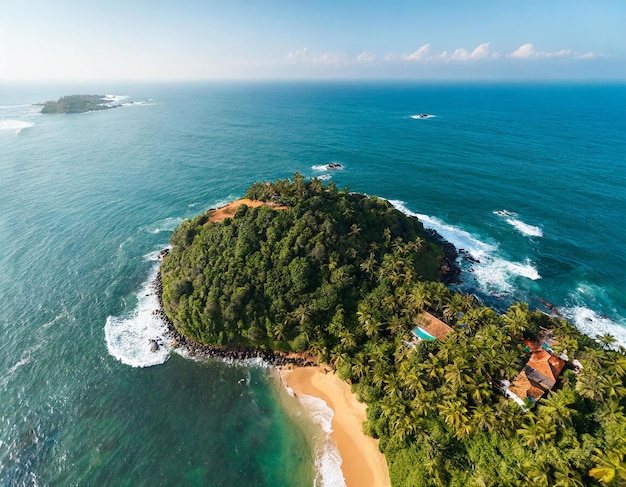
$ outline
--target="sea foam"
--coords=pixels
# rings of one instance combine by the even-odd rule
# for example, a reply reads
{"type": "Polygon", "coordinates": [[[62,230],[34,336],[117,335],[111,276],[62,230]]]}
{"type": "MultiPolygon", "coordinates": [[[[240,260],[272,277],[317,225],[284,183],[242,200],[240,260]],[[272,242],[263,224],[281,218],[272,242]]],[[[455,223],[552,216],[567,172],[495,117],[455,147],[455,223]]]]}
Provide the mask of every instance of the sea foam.
{"type": "Polygon", "coordinates": [[[333,161],[329,163],[324,165],[315,165],[311,166],[311,169],[318,172],[323,172],[331,170],[335,171],[339,170],[343,170],[343,165],[335,161],[333,161]]]}
{"type": "Polygon", "coordinates": [[[597,335],[610,334],[615,338],[618,344],[626,347],[626,323],[621,325],[605,316],[601,316],[591,309],[585,306],[573,306],[571,307],[558,308],[560,313],[574,323],[577,328],[582,332],[592,337],[596,337],[597,335]]]}
{"type": "Polygon", "coordinates": [[[419,114],[415,115],[411,115],[410,118],[420,120],[432,118],[436,117],[435,115],[429,114],[419,114]]]}
{"type": "Polygon", "coordinates": [[[185,220],[180,217],[169,217],[158,221],[144,228],[150,233],[157,234],[163,232],[172,232],[185,220]]]}
{"type": "Polygon", "coordinates": [[[569,294],[567,305],[559,309],[560,313],[574,323],[579,330],[593,337],[609,333],[615,337],[618,344],[626,347],[626,318],[619,315],[612,302],[612,298],[608,296],[605,289],[600,286],[586,282],[579,282],[574,291],[569,294]],[[594,311],[594,309],[606,309],[612,315],[612,319],[606,316],[601,312],[594,311]]]}
{"type": "Polygon", "coordinates": [[[346,485],[341,467],[342,461],[339,451],[331,438],[332,426],[331,426],[334,413],[324,400],[304,394],[300,394],[298,398],[300,402],[313,421],[322,428],[325,436],[324,443],[321,451],[317,451],[315,460],[316,468],[316,477],[314,483],[315,487],[341,487],[346,485]]]}
{"type": "MultiPolygon", "coordinates": [[[[171,348],[168,344],[169,340],[166,336],[167,326],[156,312],[159,310],[159,302],[153,284],[158,272],[159,267],[157,263],[137,294],[137,305],[129,314],[117,317],[109,315],[105,327],[105,334],[108,351],[111,355],[124,364],[134,367],[147,367],[164,363],[169,357],[171,348]],[[159,346],[157,351],[151,351],[151,340],[155,340],[159,346]]],[[[150,261],[155,259],[154,252],[145,258],[150,261]]]]}
{"type": "Polygon", "coordinates": [[[527,224],[520,220],[513,218],[507,218],[506,222],[512,226],[522,234],[528,236],[543,237],[543,232],[541,228],[527,224]]]}
{"type": "Polygon", "coordinates": [[[523,235],[531,237],[543,237],[543,230],[539,227],[528,224],[517,218],[518,217],[517,213],[506,211],[508,210],[499,210],[497,211],[493,211],[493,213],[505,219],[506,223],[514,227],[517,231],[523,235]]]}
{"type": "Polygon", "coordinates": [[[473,275],[482,289],[488,293],[506,293],[512,291],[514,282],[518,277],[534,280],[541,279],[541,275],[528,258],[520,263],[507,260],[498,254],[499,249],[497,245],[484,242],[462,229],[444,222],[436,217],[415,213],[409,210],[402,201],[394,200],[388,200],[395,208],[410,216],[415,216],[423,223],[425,227],[434,230],[446,240],[454,245],[458,249],[463,249],[473,259],[472,268],[473,275]]]}
{"type": "Polygon", "coordinates": [[[34,126],[34,123],[26,121],[20,120],[8,119],[0,120],[0,130],[14,130],[19,134],[23,129],[28,128],[34,126]]]}

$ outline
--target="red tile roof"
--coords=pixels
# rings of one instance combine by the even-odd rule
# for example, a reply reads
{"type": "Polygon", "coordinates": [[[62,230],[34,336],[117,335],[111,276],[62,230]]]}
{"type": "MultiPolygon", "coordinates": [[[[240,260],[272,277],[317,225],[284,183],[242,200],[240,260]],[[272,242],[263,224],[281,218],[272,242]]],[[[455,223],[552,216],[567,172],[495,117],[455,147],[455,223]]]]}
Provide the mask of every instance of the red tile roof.
{"type": "Polygon", "coordinates": [[[423,330],[434,337],[439,340],[444,340],[447,335],[453,331],[453,329],[437,318],[428,312],[425,311],[419,315],[416,321],[416,325],[423,330]]]}
{"type": "Polygon", "coordinates": [[[544,393],[552,389],[556,383],[557,379],[565,365],[565,361],[551,354],[545,350],[536,342],[527,343],[532,349],[532,354],[524,368],[513,381],[509,389],[516,395],[523,400],[527,397],[532,397],[535,401],[542,397],[544,393]]]}

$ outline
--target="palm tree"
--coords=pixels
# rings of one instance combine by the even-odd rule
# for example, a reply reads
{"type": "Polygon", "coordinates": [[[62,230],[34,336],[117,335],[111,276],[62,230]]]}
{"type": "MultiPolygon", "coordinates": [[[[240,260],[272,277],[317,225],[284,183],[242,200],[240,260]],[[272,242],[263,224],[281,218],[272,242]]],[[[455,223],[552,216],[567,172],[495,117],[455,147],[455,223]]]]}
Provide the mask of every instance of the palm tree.
{"type": "Polygon", "coordinates": [[[609,352],[608,357],[604,361],[605,366],[611,369],[616,373],[618,377],[623,378],[626,376],[626,356],[616,353],[609,352]]]}
{"type": "Polygon", "coordinates": [[[362,379],[367,373],[368,369],[367,358],[363,352],[358,352],[354,357],[352,361],[352,375],[358,379],[362,379]]]}
{"type": "Polygon", "coordinates": [[[425,283],[419,282],[414,285],[410,293],[409,298],[409,306],[414,312],[418,313],[423,311],[431,305],[430,293],[426,287],[425,283]]]}
{"type": "Polygon", "coordinates": [[[404,334],[404,333],[408,332],[408,327],[406,323],[406,320],[400,317],[395,313],[389,320],[387,324],[388,329],[392,335],[404,334]]]}
{"type": "Polygon", "coordinates": [[[477,429],[490,432],[494,429],[495,425],[495,417],[494,412],[488,405],[481,404],[473,410],[472,418],[472,422],[477,429]]]}
{"type": "Polygon", "coordinates": [[[436,311],[441,311],[445,302],[448,300],[450,293],[449,289],[441,282],[430,282],[429,286],[431,293],[432,299],[432,303],[436,311]]]}
{"type": "Polygon", "coordinates": [[[445,423],[453,429],[455,433],[464,432],[465,428],[464,424],[469,424],[466,420],[466,416],[468,411],[461,401],[452,399],[451,399],[439,404],[437,407],[442,415],[445,423]]]}
{"type": "Polygon", "coordinates": [[[317,178],[313,178],[310,183],[310,188],[312,192],[316,194],[320,194],[322,192],[323,186],[322,182],[317,178]]]}
{"type": "Polygon", "coordinates": [[[596,337],[602,346],[606,349],[611,348],[617,341],[617,340],[613,335],[609,333],[607,333],[600,335],[596,335],[596,337]]]}
{"type": "Polygon", "coordinates": [[[357,343],[354,335],[349,329],[345,328],[340,331],[339,335],[341,344],[344,348],[349,350],[356,347],[357,343]]]}
{"type": "Polygon", "coordinates": [[[527,413],[526,422],[517,431],[525,440],[527,445],[535,450],[545,442],[553,439],[556,435],[556,428],[555,423],[551,422],[549,417],[547,420],[545,416],[537,416],[532,413],[527,413]]]}
{"type": "Polygon", "coordinates": [[[529,311],[528,304],[524,303],[516,302],[508,310],[503,316],[506,325],[508,326],[509,332],[512,336],[518,336],[522,335],[524,331],[528,329],[529,323],[529,311]]]}
{"type": "Polygon", "coordinates": [[[361,229],[356,223],[354,223],[351,225],[350,232],[347,234],[350,236],[356,236],[360,233],[361,229]]]}
{"type": "Polygon", "coordinates": [[[376,266],[376,260],[373,252],[370,252],[370,253],[367,259],[363,261],[360,265],[360,267],[366,274],[370,279],[374,274],[376,266]]]}
{"type": "Polygon", "coordinates": [[[448,302],[444,305],[443,310],[443,315],[446,320],[449,324],[457,319],[459,315],[459,313],[463,311],[463,299],[461,295],[457,293],[454,293],[448,302]]]}
{"type": "Polygon", "coordinates": [[[538,414],[544,414],[555,419],[554,420],[563,426],[571,426],[573,410],[569,406],[575,402],[575,398],[572,390],[568,387],[565,387],[558,391],[552,391],[542,400],[538,409],[538,414]]]}
{"type": "Polygon", "coordinates": [[[596,462],[596,466],[589,471],[589,475],[603,483],[610,484],[616,481],[613,485],[624,485],[626,482],[626,464],[624,461],[624,451],[610,451],[612,450],[603,451],[598,448],[592,458],[596,462]]]}
{"type": "Polygon", "coordinates": [[[371,337],[378,334],[381,324],[372,314],[366,311],[357,311],[357,318],[359,322],[363,328],[367,336],[371,337]]]}
{"type": "Polygon", "coordinates": [[[626,388],[623,384],[622,380],[611,373],[610,375],[603,375],[600,377],[599,384],[601,388],[601,393],[604,397],[609,398],[616,397],[614,398],[620,399],[626,396],[626,388]]]}
{"type": "Polygon", "coordinates": [[[274,339],[277,341],[284,341],[286,338],[287,325],[286,321],[281,321],[283,322],[278,323],[274,326],[273,331],[274,339]]]}
{"type": "Polygon", "coordinates": [[[306,304],[300,304],[293,312],[293,317],[299,322],[300,326],[303,326],[310,314],[309,306],[306,304]]]}

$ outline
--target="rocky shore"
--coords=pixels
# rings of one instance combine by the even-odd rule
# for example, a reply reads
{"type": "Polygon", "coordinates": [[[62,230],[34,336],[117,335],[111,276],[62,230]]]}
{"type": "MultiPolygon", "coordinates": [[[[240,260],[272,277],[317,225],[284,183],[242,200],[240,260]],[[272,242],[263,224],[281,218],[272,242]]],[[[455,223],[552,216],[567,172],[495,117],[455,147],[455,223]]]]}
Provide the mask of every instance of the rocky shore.
{"type": "Polygon", "coordinates": [[[457,262],[459,256],[459,252],[455,246],[446,240],[434,230],[430,229],[425,229],[431,238],[442,250],[442,254],[440,272],[440,278],[444,283],[448,285],[459,282],[461,269],[457,262]]]}
{"type": "MultiPolygon", "coordinates": [[[[182,349],[192,357],[200,359],[211,358],[223,359],[236,361],[254,359],[261,359],[266,363],[273,366],[290,368],[295,367],[318,366],[313,358],[298,354],[287,354],[282,352],[249,347],[226,347],[201,344],[179,333],[172,322],[166,314],[163,307],[161,274],[158,272],[153,285],[159,304],[159,309],[154,312],[159,316],[167,326],[167,336],[170,340],[170,346],[182,349]]],[[[161,258],[168,254],[169,249],[165,249],[160,253],[161,258]]],[[[151,347],[160,346],[156,341],[151,341],[151,347]]]]}

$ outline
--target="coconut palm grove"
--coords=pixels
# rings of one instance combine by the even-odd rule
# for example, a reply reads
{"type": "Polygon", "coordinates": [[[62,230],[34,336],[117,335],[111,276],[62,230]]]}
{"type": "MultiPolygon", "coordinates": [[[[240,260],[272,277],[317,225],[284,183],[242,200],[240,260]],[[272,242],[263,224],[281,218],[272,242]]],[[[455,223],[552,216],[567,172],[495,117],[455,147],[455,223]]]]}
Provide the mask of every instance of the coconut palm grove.
{"type": "Polygon", "coordinates": [[[626,485],[626,381],[626,357],[624,348],[615,346],[611,335],[589,338],[560,316],[531,310],[525,303],[515,303],[503,314],[481,304],[476,297],[451,290],[449,286],[456,278],[454,249],[415,219],[396,210],[384,199],[350,192],[297,174],[291,179],[254,183],[244,196],[264,204],[254,207],[241,205],[231,217],[212,222],[213,210],[181,224],[171,237],[171,250],[161,265],[164,310],[179,333],[200,343],[228,347],[248,347],[287,352],[307,352],[336,370],[341,379],[349,382],[358,400],[368,405],[364,432],[379,440],[379,448],[385,453],[393,486],[550,485],[626,485]],[[443,339],[417,339],[413,332],[427,316],[436,317],[452,329],[443,339]],[[530,365],[535,352],[561,364],[548,385],[530,365]],[[506,395],[507,384],[519,383],[520,377],[539,394],[506,395]]]}

